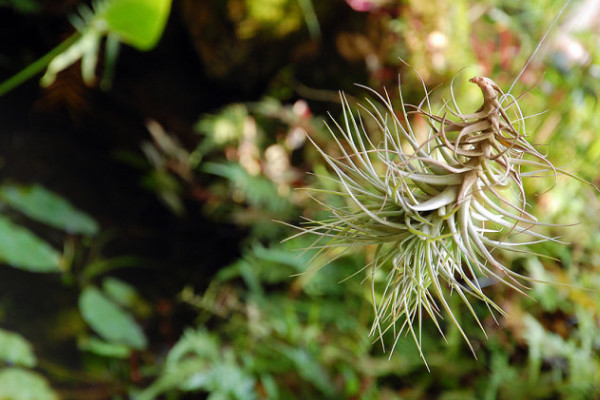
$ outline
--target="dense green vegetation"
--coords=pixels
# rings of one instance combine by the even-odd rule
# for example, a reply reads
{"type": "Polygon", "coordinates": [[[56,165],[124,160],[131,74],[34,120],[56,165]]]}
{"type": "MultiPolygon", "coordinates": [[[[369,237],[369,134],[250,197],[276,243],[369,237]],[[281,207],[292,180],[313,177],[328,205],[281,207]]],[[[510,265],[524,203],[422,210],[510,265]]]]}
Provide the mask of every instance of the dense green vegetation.
{"type": "MultiPolygon", "coordinates": [[[[445,399],[600,399],[600,233],[599,116],[600,32],[580,16],[596,12],[589,1],[573,1],[551,0],[520,2],[508,0],[346,0],[180,0],[106,0],[97,2],[0,0],[0,27],[7,50],[0,50],[0,263],[0,399],[445,399]],[[374,95],[352,83],[367,85],[382,95],[385,87],[398,117],[423,141],[435,119],[422,109],[402,108],[398,85],[400,75],[404,103],[419,105],[426,96],[435,115],[449,98],[463,115],[476,112],[482,101],[481,91],[468,80],[474,76],[488,76],[517,99],[524,119],[511,112],[515,126],[525,122],[528,142],[563,173],[535,174],[523,166],[524,210],[545,224],[531,228],[544,239],[526,246],[527,252],[509,252],[499,246],[486,258],[480,250],[453,259],[454,265],[500,263],[505,269],[531,278],[520,291],[474,272],[443,281],[443,298],[456,319],[449,318],[439,298],[391,314],[401,332],[378,333],[377,308],[391,279],[404,279],[393,256],[384,255],[353,226],[344,225],[359,208],[336,177],[336,162],[360,140],[350,134],[340,147],[324,122],[353,121],[346,113],[374,95]],[[312,234],[297,235],[309,220],[315,226],[333,219],[348,242],[323,251],[312,234]],[[469,304],[457,294],[471,277],[479,291],[469,304]],[[412,315],[415,331],[402,327],[402,318],[412,315]],[[338,89],[347,93],[349,108],[339,99],[338,89]],[[487,298],[506,313],[491,312],[487,298]],[[352,245],[363,238],[367,246],[352,245]]],[[[365,117],[365,128],[375,149],[385,142],[381,128],[365,117]]],[[[367,234],[379,229],[391,236],[397,233],[368,222],[360,220],[367,234]]],[[[505,240],[492,223],[482,236],[505,240]]],[[[378,160],[392,165],[398,161],[380,154],[378,160]]],[[[421,249],[417,239],[402,242],[421,249]]],[[[352,164],[360,149],[344,161],[352,164]]],[[[377,185],[380,164],[372,172],[377,185]]]]}

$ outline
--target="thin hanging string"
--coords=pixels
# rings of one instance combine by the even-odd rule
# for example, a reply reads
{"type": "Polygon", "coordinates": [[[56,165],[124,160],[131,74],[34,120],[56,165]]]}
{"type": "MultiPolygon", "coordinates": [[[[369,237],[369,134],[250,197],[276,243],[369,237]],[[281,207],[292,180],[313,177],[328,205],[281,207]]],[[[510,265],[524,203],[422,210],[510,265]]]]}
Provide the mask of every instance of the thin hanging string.
{"type": "Polygon", "coordinates": [[[572,0],[567,0],[548,28],[542,38],[533,52],[520,72],[513,82],[508,91],[506,95],[510,94],[515,85],[521,77],[522,75],[534,58],[544,42],[549,34],[552,30],[572,0]]]}

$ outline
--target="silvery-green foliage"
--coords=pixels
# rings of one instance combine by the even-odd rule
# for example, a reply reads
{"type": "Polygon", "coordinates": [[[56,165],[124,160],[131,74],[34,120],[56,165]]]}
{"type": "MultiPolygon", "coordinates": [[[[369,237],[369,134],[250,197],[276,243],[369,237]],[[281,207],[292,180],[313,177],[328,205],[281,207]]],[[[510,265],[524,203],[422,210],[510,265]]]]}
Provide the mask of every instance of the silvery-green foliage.
{"type": "Polygon", "coordinates": [[[474,351],[448,300],[448,296],[459,296],[482,329],[484,328],[471,304],[472,299],[482,301],[492,313],[504,313],[484,292],[481,282],[485,280],[500,282],[520,292],[524,291],[523,278],[497,258],[499,251],[527,252],[526,245],[540,241],[556,240],[531,230],[540,223],[529,211],[522,178],[557,174],[556,168],[526,140],[524,118],[514,97],[505,93],[490,78],[476,77],[469,81],[478,85],[483,95],[483,104],[475,113],[463,114],[453,97],[438,113],[431,110],[428,96],[419,106],[406,105],[399,89],[400,106],[395,108],[387,92],[382,94],[365,87],[376,100],[367,99],[356,111],[342,93],[343,116],[340,123],[333,119],[328,128],[337,146],[337,155],[316,146],[335,175],[339,190],[336,194],[347,200],[342,207],[321,203],[331,216],[325,220],[309,220],[298,235],[309,233],[319,236],[313,247],[322,249],[375,247],[373,259],[365,268],[371,275],[373,303],[375,318],[371,333],[381,339],[388,330],[393,332],[395,346],[403,333],[409,332],[421,351],[421,327],[425,319],[431,319],[443,335],[439,319],[446,315],[474,351]],[[419,141],[410,124],[414,115],[422,117],[428,122],[429,130],[426,138],[419,141]],[[386,286],[376,291],[374,275],[378,272],[386,273],[386,286]],[[529,238],[513,243],[505,239],[521,235],[529,238]],[[367,127],[374,126],[378,132],[368,132],[367,127]]]}

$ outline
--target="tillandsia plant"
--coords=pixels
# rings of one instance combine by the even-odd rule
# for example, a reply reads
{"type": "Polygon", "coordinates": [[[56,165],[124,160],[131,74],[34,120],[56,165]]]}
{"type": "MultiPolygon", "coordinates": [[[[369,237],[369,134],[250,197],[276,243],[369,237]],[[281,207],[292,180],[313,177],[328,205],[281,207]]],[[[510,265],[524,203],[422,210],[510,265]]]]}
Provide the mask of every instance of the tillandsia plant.
{"type": "Polygon", "coordinates": [[[393,331],[395,347],[403,333],[410,332],[423,358],[421,330],[424,319],[429,317],[443,336],[443,330],[439,320],[445,312],[456,326],[474,354],[473,348],[447,300],[451,294],[459,296],[484,332],[483,327],[471,303],[473,299],[483,301],[492,315],[505,313],[485,294],[481,283],[484,278],[502,283],[524,294],[526,277],[514,272],[496,257],[498,251],[528,252],[526,245],[540,241],[555,240],[531,229],[542,224],[529,212],[522,178],[558,174],[558,170],[526,140],[524,118],[514,96],[504,93],[494,81],[485,77],[474,77],[469,81],[480,87],[484,103],[476,113],[462,114],[454,98],[438,112],[432,113],[427,94],[420,106],[405,105],[400,87],[400,107],[394,109],[389,95],[365,87],[378,101],[367,100],[359,113],[353,110],[345,95],[341,95],[343,122],[333,121],[329,129],[339,151],[337,155],[329,154],[313,142],[326,162],[337,175],[335,179],[342,190],[334,193],[349,200],[348,205],[340,207],[320,202],[331,213],[327,220],[309,220],[298,235],[311,233],[319,236],[313,247],[323,251],[334,248],[375,247],[373,258],[365,268],[370,271],[375,318],[371,333],[381,339],[386,332],[393,331]],[[415,114],[428,122],[428,136],[419,141],[409,122],[415,114]],[[375,271],[385,271],[386,283],[381,290],[375,290],[375,271]],[[367,132],[368,121],[375,126],[381,139],[376,143],[367,132]],[[507,238],[517,235],[529,237],[518,242],[507,242],[507,238]]]}

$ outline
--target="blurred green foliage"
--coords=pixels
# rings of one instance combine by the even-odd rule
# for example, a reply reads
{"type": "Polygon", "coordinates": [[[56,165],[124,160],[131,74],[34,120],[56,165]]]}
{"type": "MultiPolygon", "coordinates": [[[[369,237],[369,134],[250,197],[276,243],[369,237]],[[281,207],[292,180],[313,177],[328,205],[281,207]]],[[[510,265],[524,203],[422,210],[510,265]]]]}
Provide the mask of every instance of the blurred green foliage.
{"type": "Polygon", "coordinates": [[[0,260],[16,267],[38,272],[61,272],[60,254],[48,244],[24,227],[16,224],[3,214],[8,214],[12,211],[17,211],[31,219],[71,234],[82,234],[92,236],[98,232],[98,227],[95,221],[88,215],[74,208],[68,201],[38,185],[26,186],[19,186],[7,183],[0,186],[0,260]]]}
{"type": "MultiPolygon", "coordinates": [[[[77,31],[44,56],[4,82],[0,83],[0,95],[5,94],[41,71],[46,70],[40,82],[43,86],[49,86],[54,82],[58,74],[81,60],[81,73],[84,80],[90,86],[95,85],[97,64],[101,51],[101,45],[105,43],[104,56],[105,60],[104,73],[100,86],[107,90],[110,86],[121,42],[144,51],[152,49],[161,37],[170,13],[171,0],[96,0],[91,6],[81,3],[78,15],[72,16],[71,20],[77,31]]],[[[12,2],[12,6],[21,11],[35,11],[38,4],[20,0],[12,2]]]]}
{"type": "Polygon", "coordinates": [[[29,342],[18,334],[0,329],[0,398],[4,399],[25,400],[32,400],[36,399],[43,400],[53,400],[58,398],[55,393],[50,387],[44,378],[30,369],[37,366],[37,359],[29,342]]]}
{"type": "MultiPolygon", "coordinates": [[[[241,258],[218,271],[206,288],[193,282],[182,286],[178,298],[168,300],[194,315],[193,322],[175,331],[175,340],[167,344],[143,329],[159,307],[146,301],[136,286],[112,276],[113,270],[141,264],[135,257],[103,257],[104,235],[96,221],[60,196],[38,185],[0,185],[0,261],[22,270],[60,274],[65,290],[74,291],[77,300],[65,306],[56,330],[76,341],[85,371],[39,361],[32,346],[18,333],[0,329],[0,399],[56,399],[64,386],[106,386],[109,399],[191,398],[189,393],[201,393],[211,399],[528,399],[600,399],[600,293],[600,204],[597,191],[580,181],[560,177],[554,185],[552,176],[538,184],[526,182],[532,212],[544,222],[579,225],[546,228],[548,236],[560,236],[567,244],[541,243],[532,247],[546,258],[500,255],[504,262],[534,278],[529,298],[492,284],[485,290],[509,315],[497,322],[477,307],[489,335],[484,337],[467,311],[455,302],[462,325],[472,336],[478,360],[473,358],[450,323],[443,341],[433,325],[424,326],[422,343],[432,371],[427,371],[411,339],[399,342],[395,354],[384,353],[369,335],[373,312],[369,286],[361,284],[373,254],[342,251],[328,256],[303,249],[311,245],[307,238],[289,238],[295,231],[288,227],[322,211],[299,187],[333,190],[327,171],[307,141],[308,137],[327,149],[323,108],[339,113],[337,93],[304,86],[298,77],[300,61],[328,48],[338,59],[319,58],[341,64],[329,78],[332,85],[356,95],[356,89],[341,86],[355,69],[365,73],[368,85],[394,87],[401,73],[407,102],[418,104],[423,96],[419,75],[430,89],[445,84],[431,95],[435,99],[449,92],[449,81],[456,76],[453,92],[463,110],[475,109],[481,100],[466,81],[473,75],[489,75],[507,91],[562,6],[563,0],[363,1],[364,12],[354,11],[341,1],[338,9],[357,20],[326,26],[329,5],[298,0],[217,0],[204,3],[184,2],[185,18],[207,21],[225,14],[233,35],[191,35],[208,72],[218,71],[220,79],[241,79],[225,62],[254,63],[247,43],[271,44],[295,36],[299,44],[283,66],[262,89],[271,96],[252,102],[235,101],[198,118],[196,146],[183,145],[157,124],[147,124],[151,137],[135,160],[145,175],[141,184],[184,220],[190,201],[198,202],[206,218],[235,225],[244,235],[241,258]],[[50,240],[31,227],[34,223],[55,231],[50,240]],[[233,47],[239,54],[227,57],[233,47]]],[[[512,93],[525,93],[520,104],[527,119],[529,138],[556,164],[590,182],[599,184],[598,163],[600,159],[599,113],[599,32],[591,27],[577,31],[559,22],[512,93]],[[584,61],[570,54],[577,42],[588,56],[584,61]],[[560,44],[566,36],[571,47],[560,44]]],[[[103,33],[117,33],[122,41],[145,51],[157,43],[168,16],[170,2],[150,2],[148,14],[114,8],[103,33]],[[153,25],[128,24],[152,15],[153,25]]],[[[582,2],[572,2],[562,20],[577,20],[582,2]]],[[[100,40],[96,34],[96,45],[79,49],[77,56],[97,57],[100,40]]],[[[22,11],[31,11],[35,1],[0,2],[22,11]]],[[[320,65],[310,74],[326,74],[327,65],[320,65]]],[[[95,62],[83,73],[95,77],[95,62]]],[[[325,194],[315,196],[322,202],[335,201],[325,194]]],[[[140,5],[129,0],[118,7],[140,5]]]]}
{"type": "Polygon", "coordinates": [[[40,5],[38,0],[0,0],[0,7],[4,6],[5,7],[11,7],[20,12],[25,13],[33,13],[39,11],[40,5]]]}
{"type": "MultiPolygon", "coordinates": [[[[30,272],[62,274],[65,287],[76,285],[81,291],[79,298],[79,311],[74,319],[85,321],[91,330],[96,332],[102,339],[91,335],[85,324],[75,324],[71,321],[66,321],[71,334],[78,335],[78,346],[81,351],[113,359],[123,359],[128,357],[133,349],[144,349],[147,345],[147,340],[135,318],[147,318],[149,313],[149,306],[137,293],[135,288],[113,277],[107,277],[103,280],[102,291],[89,283],[112,269],[138,263],[133,259],[102,259],[91,255],[94,251],[88,252],[78,239],[96,241],[100,244],[98,224],[92,217],[77,209],[65,199],[39,185],[20,185],[6,183],[0,186],[0,262],[30,272]],[[64,232],[64,249],[62,253],[43,238],[32,232],[28,227],[33,221],[64,232]],[[82,253],[86,253],[88,259],[82,263],[82,253]]],[[[58,399],[57,395],[41,375],[24,368],[35,368],[38,362],[30,343],[17,334],[0,329],[0,361],[11,367],[0,368],[0,398],[19,400],[58,399]]]]}
{"type": "Polygon", "coordinates": [[[45,380],[36,373],[25,370],[19,368],[9,367],[0,370],[0,398],[15,400],[54,400],[58,399],[57,395],[52,391],[45,380]]]}

